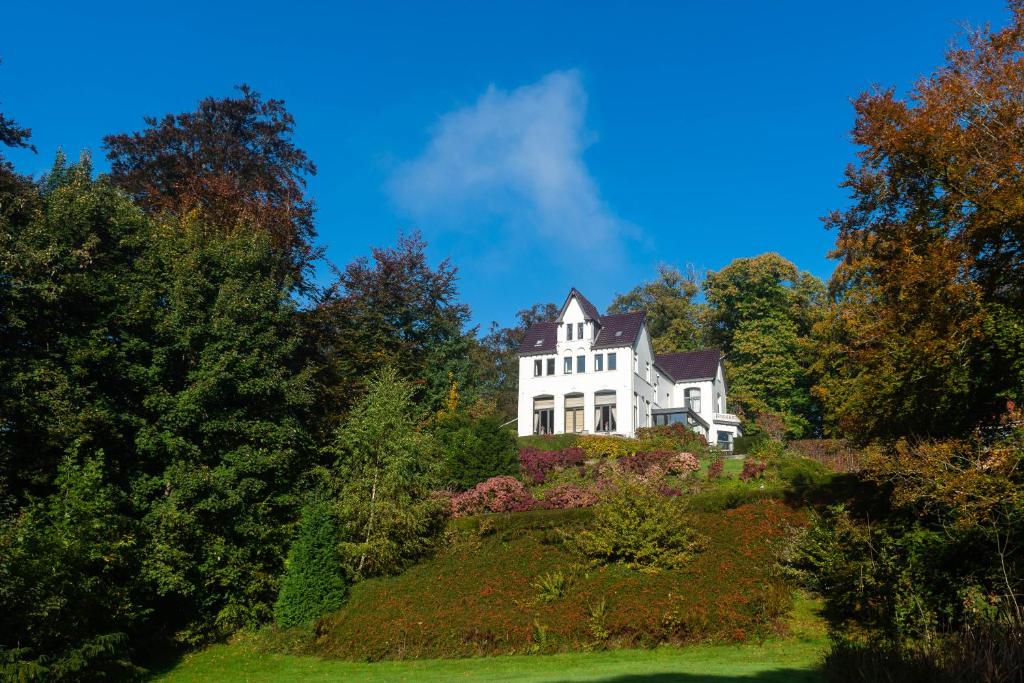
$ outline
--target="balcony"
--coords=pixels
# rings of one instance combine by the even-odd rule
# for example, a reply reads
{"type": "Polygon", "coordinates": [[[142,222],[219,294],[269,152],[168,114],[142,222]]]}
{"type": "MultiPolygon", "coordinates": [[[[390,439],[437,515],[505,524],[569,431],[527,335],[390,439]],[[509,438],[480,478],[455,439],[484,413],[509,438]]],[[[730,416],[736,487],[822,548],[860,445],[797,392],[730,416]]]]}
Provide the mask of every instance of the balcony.
{"type": "Polygon", "coordinates": [[[740,420],[737,415],[728,413],[714,413],[713,420],[716,423],[740,425],[740,420]]]}

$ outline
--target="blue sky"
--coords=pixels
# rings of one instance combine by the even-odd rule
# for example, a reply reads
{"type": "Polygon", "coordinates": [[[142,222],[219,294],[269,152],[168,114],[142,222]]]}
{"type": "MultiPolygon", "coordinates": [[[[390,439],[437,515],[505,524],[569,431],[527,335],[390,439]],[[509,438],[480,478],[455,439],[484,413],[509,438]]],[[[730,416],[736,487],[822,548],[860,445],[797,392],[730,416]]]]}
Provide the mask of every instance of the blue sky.
{"type": "Polygon", "coordinates": [[[538,301],[558,301],[575,285],[602,308],[618,293],[651,276],[658,262],[716,270],[735,258],[774,250],[824,279],[833,269],[826,256],[834,239],[818,218],[847,201],[838,184],[855,151],[849,139],[853,97],[876,83],[903,91],[942,62],[944,49],[964,24],[1003,26],[1008,10],[997,0],[927,1],[734,2],[225,3],[14,3],[0,32],[0,109],[31,128],[40,154],[11,153],[20,171],[38,173],[47,169],[57,148],[93,150],[102,171],[101,136],[140,128],[143,116],[188,110],[204,95],[229,95],[233,85],[246,82],[265,95],[282,98],[297,119],[297,141],[319,166],[309,188],[318,205],[318,230],[328,258],[339,266],[413,227],[423,231],[434,259],[450,257],[461,273],[460,288],[476,322],[511,322],[515,311],[538,301]]]}

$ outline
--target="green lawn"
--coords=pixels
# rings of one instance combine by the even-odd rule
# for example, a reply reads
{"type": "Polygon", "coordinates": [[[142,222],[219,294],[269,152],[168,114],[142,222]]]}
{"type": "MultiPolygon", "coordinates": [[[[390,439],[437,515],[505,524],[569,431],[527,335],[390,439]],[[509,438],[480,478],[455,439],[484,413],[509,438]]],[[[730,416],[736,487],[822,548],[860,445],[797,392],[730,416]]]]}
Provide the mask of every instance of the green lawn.
{"type": "Polygon", "coordinates": [[[439,682],[443,681],[566,682],[647,683],[818,683],[822,681],[818,666],[825,643],[824,630],[814,602],[800,599],[789,623],[790,635],[760,644],[697,646],[682,648],[663,647],[653,650],[621,650],[541,656],[510,656],[448,660],[387,661],[367,664],[307,657],[263,654],[244,641],[212,647],[187,657],[172,670],[155,680],[171,683],[202,681],[234,682],[282,681],[365,681],[369,683],[399,681],[439,682]]]}

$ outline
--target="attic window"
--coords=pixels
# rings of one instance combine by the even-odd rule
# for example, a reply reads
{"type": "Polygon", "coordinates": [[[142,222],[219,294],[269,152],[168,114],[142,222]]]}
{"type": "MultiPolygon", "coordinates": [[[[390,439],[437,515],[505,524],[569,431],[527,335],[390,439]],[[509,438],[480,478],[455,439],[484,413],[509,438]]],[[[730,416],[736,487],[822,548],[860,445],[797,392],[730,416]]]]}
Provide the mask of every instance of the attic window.
{"type": "Polygon", "coordinates": [[[544,340],[543,339],[539,339],[535,341],[535,347],[543,346],[542,345],[544,340]]]}
{"type": "Polygon", "coordinates": [[[615,332],[615,336],[617,337],[621,337],[622,336],[622,332],[623,331],[619,330],[615,332]]]}

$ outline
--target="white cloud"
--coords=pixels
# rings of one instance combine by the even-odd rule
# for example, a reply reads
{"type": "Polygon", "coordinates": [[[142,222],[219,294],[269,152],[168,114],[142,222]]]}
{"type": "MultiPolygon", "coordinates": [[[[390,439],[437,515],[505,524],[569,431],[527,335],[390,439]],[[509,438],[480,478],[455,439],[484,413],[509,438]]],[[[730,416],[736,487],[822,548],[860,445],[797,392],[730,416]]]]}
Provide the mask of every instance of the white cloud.
{"type": "Polygon", "coordinates": [[[417,220],[436,228],[472,229],[486,221],[500,223],[517,235],[542,236],[571,243],[577,249],[608,251],[628,229],[607,207],[582,157],[589,138],[585,127],[586,95],[577,71],[560,71],[549,74],[537,82],[507,92],[491,85],[474,104],[442,115],[422,155],[401,165],[391,179],[390,192],[398,206],[417,220]]]}

